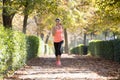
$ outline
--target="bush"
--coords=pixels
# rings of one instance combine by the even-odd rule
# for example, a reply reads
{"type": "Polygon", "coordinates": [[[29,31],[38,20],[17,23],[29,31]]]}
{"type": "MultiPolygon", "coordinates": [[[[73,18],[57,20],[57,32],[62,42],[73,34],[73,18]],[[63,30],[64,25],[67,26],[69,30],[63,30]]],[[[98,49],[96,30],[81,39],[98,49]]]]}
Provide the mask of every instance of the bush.
{"type": "Polygon", "coordinates": [[[88,52],[93,56],[97,55],[94,53],[96,53],[95,49],[96,51],[95,47],[96,49],[96,42],[99,42],[101,40],[94,40],[90,42],[89,45],[88,52]]]}
{"type": "MultiPolygon", "coordinates": [[[[8,73],[11,72],[12,70],[12,72],[17,69],[26,64],[26,61],[30,59],[38,56],[39,55],[41,54],[39,53],[44,53],[44,44],[43,44],[44,42],[39,38],[35,36],[27,36],[22,33],[15,31],[7,29],[4,29],[4,27],[0,27],[0,76],[2,76],[6,74],[10,74],[8,73]]],[[[51,52],[49,48],[51,47],[47,46],[47,49],[49,49],[49,53],[51,52]]]]}
{"type": "MultiPolygon", "coordinates": [[[[17,69],[26,64],[26,61],[37,56],[41,54],[37,54],[39,53],[44,53],[44,44],[41,43],[44,43],[41,39],[35,36],[27,36],[20,32],[15,31],[7,29],[4,29],[4,27],[0,26],[0,79],[1,77],[2,76],[8,74],[10,73],[8,72],[12,72],[17,69]]],[[[51,48],[47,46],[47,49],[51,48]]],[[[50,53],[50,50],[49,51],[50,53]]]]}
{"type": "Polygon", "coordinates": [[[27,54],[28,52],[27,56],[27,60],[31,60],[30,59],[38,56],[38,53],[39,49],[38,51],[39,47],[39,38],[35,36],[27,36],[27,54]]]}
{"type": "Polygon", "coordinates": [[[120,62],[120,53],[119,55],[120,51],[120,40],[113,40],[109,41],[93,41],[89,43],[89,50],[90,54],[94,56],[103,58],[116,61],[119,62],[120,62]]]}
{"type": "Polygon", "coordinates": [[[88,46],[84,46],[84,44],[82,44],[78,45],[78,46],[71,49],[70,51],[73,55],[74,54],[87,55],[87,52],[88,46]]]}
{"type": "Polygon", "coordinates": [[[87,55],[88,51],[88,46],[84,46],[84,44],[81,44],[77,47],[79,47],[79,54],[83,55],[87,55]]]}
{"type": "Polygon", "coordinates": [[[0,27],[0,75],[7,74],[8,74],[8,71],[14,70],[20,67],[25,64],[26,60],[26,54],[27,56],[26,47],[26,36],[23,34],[19,32],[14,31],[6,29],[5,29],[2,27],[0,27]]]}
{"type": "Polygon", "coordinates": [[[79,54],[79,47],[77,46],[78,47],[71,48],[70,51],[72,54],[79,54]]]}
{"type": "MultiPolygon", "coordinates": [[[[6,73],[7,68],[8,70],[9,65],[7,64],[11,57],[10,56],[9,52],[7,52],[8,50],[8,45],[7,47],[8,42],[7,44],[9,38],[8,37],[7,33],[6,32],[3,27],[0,26],[0,75],[4,74],[5,73],[6,73]]],[[[11,63],[11,62],[10,61],[10,63],[11,63]]]]}
{"type": "Polygon", "coordinates": [[[26,63],[27,49],[26,44],[27,46],[26,41],[26,36],[22,33],[16,31],[14,32],[13,33],[13,37],[9,39],[12,39],[14,41],[12,42],[13,48],[12,61],[12,67],[13,67],[15,68],[13,69],[18,68],[22,66],[26,63]]]}
{"type": "Polygon", "coordinates": [[[98,58],[99,57],[104,57],[102,58],[113,60],[113,58],[114,52],[112,43],[109,41],[98,41],[100,42],[96,42],[95,46],[96,44],[95,50],[96,48],[95,53],[98,58]]]}
{"type": "Polygon", "coordinates": [[[114,50],[114,61],[119,62],[120,62],[120,39],[115,40],[111,41],[113,42],[114,50]]]}

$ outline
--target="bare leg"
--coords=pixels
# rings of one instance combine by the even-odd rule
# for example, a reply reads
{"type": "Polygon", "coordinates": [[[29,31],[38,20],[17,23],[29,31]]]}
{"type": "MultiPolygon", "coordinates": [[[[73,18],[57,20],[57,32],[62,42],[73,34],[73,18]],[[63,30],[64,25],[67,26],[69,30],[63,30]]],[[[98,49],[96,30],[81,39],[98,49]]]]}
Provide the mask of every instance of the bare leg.
{"type": "Polygon", "coordinates": [[[60,61],[61,56],[59,55],[57,56],[56,57],[56,61],[60,61]]]}
{"type": "Polygon", "coordinates": [[[60,67],[61,63],[61,56],[59,55],[57,56],[56,57],[56,61],[57,65],[59,65],[60,67]]]}

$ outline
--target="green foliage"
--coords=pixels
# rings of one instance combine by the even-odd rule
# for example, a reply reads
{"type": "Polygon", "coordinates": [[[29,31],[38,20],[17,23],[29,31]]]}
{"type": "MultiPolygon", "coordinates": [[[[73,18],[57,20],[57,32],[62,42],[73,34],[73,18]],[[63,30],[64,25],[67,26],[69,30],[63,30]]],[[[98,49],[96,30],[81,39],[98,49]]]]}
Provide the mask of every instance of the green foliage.
{"type": "Polygon", "coordinates": [[[8,39],[7,34],[2,26],[1,28],[0,26],[0,74],[1,74],[5,73],[3,72],[6,71],[9,65],[5,63],[7,63],[9,61],[10,57],[9,56],[11,55],[7,53],[7,49],[8,45],[7,47],[7,41],[9,38],[8,39]]]}
{"type": "Polygon", "coordinates": [[[114,50],[114,60],[118,62],[120,62],[120,39],[115,40],[111,41],[113,42],[114,50]]]}
{"type": "Polygon", "coordinates": [[[39,47],[39,38],[35,36],[27,36],[27,54],[28,52],[27,56],[27,60],[31,59],[32,58],[37,57],[39,50],[38,51],[39,47]]]}
{"type": "Polygon", "coordinates": [[[98,57],[102,57],[106,59],[112,59],[113,61],[113,53],[114,55],[113,51],[114,52],[112,43],[109,41],[93,41],[89,43],[89,51],[91,54],[92,55],[98,57]]]}
{"type": "Polygon", "coordinates": [[[5,74],[9,74],[8,71],[14,70],[24,65],[26,61],[26,54],[27,56],[26,47],[26,36],[23,34],[19,32],[14,31],[6,29],[5,29],[2,27],[0,27],[0,42],[1,40],[0,45],[0,75],[5,74]]]}
{"type": "Polygon", "coordinates": [[[95,56],[95,48],[94,50],[95,46],[95,42],[90,42],[89,45],[89,49],[88,47],[89,53],[93,56],[95,56]]]}
{"type": "Polygon", "coordinates": [[[120,48],[120,43],[119,45],[120,41],[120,40],[112,40],[110,41],[91,41],[89,44],[89,51],[92,56],[100,57],[103,58],[116,61],[119,62],[120,62],[120,54],[119,56],[120,48]]]}
{"type": "Polygon", "coordinates": [[[35,6],[37,13],[41,15],[42,14],[46,14],[51,13],[56,14],[57,6],[57,0],[36,0],[36,6],[35,6]]]}
{"type": "Polygon", "coordinates": [[[79,47],[73,47],[75,48],[71,48],[70,51],[72,54],[79,54],[79,47]]]}
{"type": "Polygon", "coordinates": [[[96,56],[96,44],[97,42],[101,42],[101,40],[93,40],[91,41],[90,41],[89,46],[88,50],[89,48],[89,52],[92,56],[96,56]]]}
{"type": "Polygon", "coordinates": [[[87,55],[88,53],[88,46],[84,46],[83,43],[80,47],[80,51],[79,51],[81,55],[87,55]]]}
{"type": "Polygon", "coordinates": [[[84,44],[80,44],[79,46],[78,44],[79,50],[79,54],[82,54],[80,55],[84,54],[83,50],[84,52],[84,44]]]}
{"type": "Polygon", "coordinates": [[[1,1],[3,2],[3,8],[5,9],[6,13],[4,13],[4,15],[8,15],[8,16],[13,14],[17,12],[21,5],[20,4],[21,0],[5,0],[1,1]]]}
{"type": "Polygon", "coordinates": [[[118,0],[96,0],[95,3],[97,10],[97,14],[101,16],[100,17],[101,29],[105,29],[103,28],[110,30],[110,31],[116,33],[117,35],[120,31],[119,27],[117,26],[119,26],[120,16],[120,10],[119,9],[120,5],[120,1],[118,0]],[[104,25],[104,28],[101,26],[104,25]]]}
{"type": "Polygon", "coordinates": [[[42,40],[35,36],[27,36],[27,37],[22,33],[19,32],[6,29],[5,29],[2,27],[0,27],[0,76],[5,75],[3,74],[7,74],[8,76],[9,72],[11,72],[17,69],[26,64],[26,61],[37,56],[38,56],[38,51],[40,52],[42,47],[44,47],[44,45],[39,46],[41,45],[38,44],[43,44],[39,42],[42,40]],[[39,48],[40,50],[40,51],[38,50],[39,48]]]}
{"type": "Polygon", "coordinates": [[[114,51],[113,53],[114,49],[113,51],[113,46],[111,42],[109,41],[99,41],[101,42],[96,42],[96,48],[95,46],[96,52],[95,51],[96,55],[96,56],[105,58],[106,59],[114,60],[113,59],[114,51]]]}
{"type": "Polygon", "coordinates": [[[74,54],[87,55],[87,52],[88,46],[84,46],[84,44],[82,44],[78,45],[78,46],[71,49],[70,50],[71,53],[74,54]]]}
{"type": "Polygon", "coordinates": [[[13,46],[13,50],[12,53],[13,51],[12,58],[12,66],[14,69],[18,68],[22,66],[26,63],[26,58],[27,54],[26,56],[27,52],[26,51],[27,49],[26,44],[27,46],[26,41],[26,36],[25,35],[21,33],[16,31],[17,32],[13,32],[13,37],[11,37],[9,38],[13,40],[12,46],[13,44],[12,48],[13,46]]]}

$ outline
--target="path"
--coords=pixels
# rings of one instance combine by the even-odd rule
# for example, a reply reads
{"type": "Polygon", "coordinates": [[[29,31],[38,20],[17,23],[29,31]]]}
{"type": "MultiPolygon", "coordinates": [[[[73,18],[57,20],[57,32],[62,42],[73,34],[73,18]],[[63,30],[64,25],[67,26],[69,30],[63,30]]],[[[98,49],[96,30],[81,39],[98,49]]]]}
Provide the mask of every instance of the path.
{"type": "Polygon", "coordinates": [[[33,59],[28,62],[27,66],[18,70],[19,71],[15,71],[14,76],[12,76],[9,78],[4,80],[107,80],[111,78],[113,78],[113,80],[119,76],[120,76],[120,64],[110,61],[106,60],[98,59],[100,58],[95,58],[87,56],[79,56],[63,54],[62,57],[62,67],[59,67],[55,66],[55,60],[54,55],[50,56],[41,56],[43,57],[33,59]]]}

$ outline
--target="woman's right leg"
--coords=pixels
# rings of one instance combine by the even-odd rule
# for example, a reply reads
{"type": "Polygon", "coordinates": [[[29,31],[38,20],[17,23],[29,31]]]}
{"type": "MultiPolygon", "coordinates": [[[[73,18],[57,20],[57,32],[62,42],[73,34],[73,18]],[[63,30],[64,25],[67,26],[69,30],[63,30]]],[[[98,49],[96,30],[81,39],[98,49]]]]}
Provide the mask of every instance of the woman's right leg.
{"type": "Polygon", "coordinates": [[[63,42],[64,41],[62,41],[58,43],[57,50],[57,61],[60,66],[61,64],[61,57],[62,51],[61,50],[63,42]]]}
{"type": "Polygon", "coordinates": [[[54,43],[55,51],[56,61],[56,65],[61,65],[61,61],[60,60],[61,56],[60,49],[60,43],[54,43]]]}

